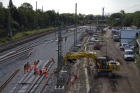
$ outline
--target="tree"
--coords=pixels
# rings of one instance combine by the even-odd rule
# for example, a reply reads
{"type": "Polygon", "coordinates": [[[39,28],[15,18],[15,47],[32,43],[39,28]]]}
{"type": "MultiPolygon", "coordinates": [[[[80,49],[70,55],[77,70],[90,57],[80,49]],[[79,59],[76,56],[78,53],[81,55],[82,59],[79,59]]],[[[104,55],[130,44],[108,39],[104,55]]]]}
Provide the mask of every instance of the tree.
{"type": "Polygon", "coordinates": [[[136,11],[134,14],[133,23],[135,26],[140,27],[140,11],[136,11]]]}
{"type": "Polygon", "coordinates": [[[133,21],[133,14],[132,13],[128,13],[128,15],[127,13],[123,21],[123,26],[126,26],[127,27],[132,25],[133,21]]]}
{"type": "Polygon", "coordinates": [[[9,1],[9,6],[7,7],[12,8],[14,7],[12,0],[9,1]]]}
{"type": "Polygon", "coordinates": [[[5,10],[4,12],[5,9],[4,8],[0,8],[0,25],[3,25],[4,24],[5,16],[5,10]]]}
{"type": "Polygon", "coordinates": [[[20,7],[18,7],[18,9],[19,13],[21,18],[23,18],[21,20],[21,24],[19,24],[23,27],[22,28],[24,27],[25,28],[31,29],[35,28],[35,12],[32,7],[33,6],[28,3],[23,3],[23,5],[22,3],[20,7]]]}
{"type": "Polygon", "coordinates": [[[33,8],[31,4],[29,3],[23,3],[23,5],[22,3],[20,7],[22,7],[26,9],[33,10],[33,8]]]}
{"type": "Polygon", "coordinates": [[[126,13],[124,12],[126,11],[122,10],[119,12],[123,15],[126,13]]]}

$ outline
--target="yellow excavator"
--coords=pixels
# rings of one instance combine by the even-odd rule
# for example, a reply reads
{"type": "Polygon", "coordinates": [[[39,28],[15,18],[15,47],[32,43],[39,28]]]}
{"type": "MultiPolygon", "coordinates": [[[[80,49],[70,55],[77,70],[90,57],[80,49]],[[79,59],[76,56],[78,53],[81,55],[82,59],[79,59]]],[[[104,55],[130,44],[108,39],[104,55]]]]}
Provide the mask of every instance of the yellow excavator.
{"type": "Polygon", "coordinates": [[[95,54],[91,52],[67,52],[64,57],[64,62],[71,61],[69,60],[74,60],[82,58],[87,58],[88,60],[87,61],[87,65],[89,65],[89,58],[93,59],[94,64],[95,62],[94,67],[94,77],[96,78],[102,73],[107,73],[108,77],[111,78],[113,77],[113,75],[112,71],[119,71],[120,69],[120,63],[113,60],[107,60],[107,57],[97,57],[96,54],[95,54]]]}

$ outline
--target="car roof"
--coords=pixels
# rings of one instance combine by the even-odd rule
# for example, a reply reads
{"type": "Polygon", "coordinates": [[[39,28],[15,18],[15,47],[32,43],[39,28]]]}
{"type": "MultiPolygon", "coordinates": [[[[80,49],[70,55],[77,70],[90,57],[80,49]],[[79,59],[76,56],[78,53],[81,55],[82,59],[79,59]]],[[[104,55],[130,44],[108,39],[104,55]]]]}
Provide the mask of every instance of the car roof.
{"type": "Polygon", "coordinates": [[[120,43],[123,44],[129,44],[127,43],[120,43]]]}
{"type": "Polygon", "coordinates": [[[131,49],[125,49],[125,53],[127,51],[134,51],[131,49]]]}
{"type": "Polygon", "coordinates": [[[115,36],[119,36],[117,35],[112,35],[115,36]]]}

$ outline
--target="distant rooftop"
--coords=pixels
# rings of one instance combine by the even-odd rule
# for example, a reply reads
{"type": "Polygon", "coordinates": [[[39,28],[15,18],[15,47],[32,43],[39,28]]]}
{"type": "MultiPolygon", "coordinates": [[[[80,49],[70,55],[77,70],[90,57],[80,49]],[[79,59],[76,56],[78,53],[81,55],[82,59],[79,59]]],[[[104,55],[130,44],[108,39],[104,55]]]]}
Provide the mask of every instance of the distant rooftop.
{"type": "Polygon", "coordinates": [[[131,30],[137,30],[139,29],[135,26],[130,26],[132,27],[122,27],[122,29],[131,30]]]}

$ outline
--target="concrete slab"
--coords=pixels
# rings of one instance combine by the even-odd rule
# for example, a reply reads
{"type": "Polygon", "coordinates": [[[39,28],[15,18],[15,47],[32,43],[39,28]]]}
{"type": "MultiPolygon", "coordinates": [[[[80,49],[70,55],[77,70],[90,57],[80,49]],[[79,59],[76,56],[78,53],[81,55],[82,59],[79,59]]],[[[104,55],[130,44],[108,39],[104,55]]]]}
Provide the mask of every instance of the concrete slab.
{"type": "Polygon", "coordinates": [[[42,69],[44,69],[44,68],[50,60],[46,60],[44,64],[43,62],[42,69]]]}
{"type": "Polygon", "coordinates": [[[28,74],[30,75],[26,75],[28,76],[24,78],[22,82],[21,80],[21,83],[26,83],[27,80],[31,78],[33,74],[31,73],[28,74]]]}
{"type": "Polygon", "coordinates": [[[36,76],[37,75],[33,75],[24,83],[28,83],[28,84],[32,83],[36,76]]]}
{"type": "Polygon", "coordinates": [[[44,77],[43,75],[36,83],[35,85],[30,92],[30,93],[34,93],[34,90],[37,88],[44,77]]]}
{"type": "Polygon", "coordinates": [[[23,86],[17,93],[25,93],[27,89],[29,86],[29,84],[27,84],[23,86]]]}

